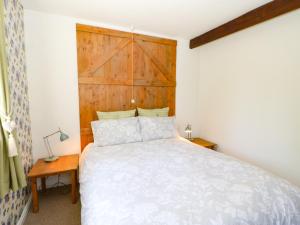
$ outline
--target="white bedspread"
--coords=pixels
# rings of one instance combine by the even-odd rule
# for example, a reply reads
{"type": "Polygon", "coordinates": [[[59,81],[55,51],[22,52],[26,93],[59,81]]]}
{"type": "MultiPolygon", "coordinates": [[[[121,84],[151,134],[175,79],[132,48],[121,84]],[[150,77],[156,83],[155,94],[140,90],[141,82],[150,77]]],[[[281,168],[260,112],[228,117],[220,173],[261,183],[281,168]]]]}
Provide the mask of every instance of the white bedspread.
{"type": "Polygon", "coordinates": [[[300,190],[286,181],[270,174],[256,167],[216,152],[198,146],[179,139],[165,139],[153,141],[103,147],[95,147],[91,146],[83,154],[80,164],[80,188],[82,208],[82,225],[300,225],[300,190]]]}

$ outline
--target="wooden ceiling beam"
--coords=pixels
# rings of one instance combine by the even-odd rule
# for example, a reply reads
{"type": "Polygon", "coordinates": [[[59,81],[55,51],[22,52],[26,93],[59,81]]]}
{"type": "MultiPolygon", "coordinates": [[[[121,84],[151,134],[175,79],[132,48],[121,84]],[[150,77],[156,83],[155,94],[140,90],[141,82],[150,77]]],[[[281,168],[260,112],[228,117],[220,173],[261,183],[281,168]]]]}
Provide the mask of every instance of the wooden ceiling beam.
{"type": "Polygon", "coordinates": [[[286,13],[300,8],[300,0],[274,0],[270,2],[251,11],[247,12],[247,13],[224,24],[205,33],[190,40],[190,48],[192,49],[213,41],[231,34],[244,29],[260,23],[281,15],[286,13]]]}

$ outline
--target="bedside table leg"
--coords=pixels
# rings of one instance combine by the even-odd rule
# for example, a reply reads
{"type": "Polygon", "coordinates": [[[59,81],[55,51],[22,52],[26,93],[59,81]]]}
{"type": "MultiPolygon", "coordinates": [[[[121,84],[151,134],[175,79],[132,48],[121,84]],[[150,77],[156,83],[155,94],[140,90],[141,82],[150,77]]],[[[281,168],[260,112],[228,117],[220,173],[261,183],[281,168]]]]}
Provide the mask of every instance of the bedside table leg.
{"type": "Polygon", "coordinates": [[[32,210],[33,208],[33,213],[37,213],[39,210],[38,196],[37,187],[37,182],[36,178],[31,178],[31,182],[32,196],[33,206],[32,210]]]}
{"type": "Polygon", "coordinates": [[[46,190],[46,178],[44,177],[41,178],[42,191],[45,192],[46,190]]]}
{"type": "Polygon", "coordinates": [[[74,171],[71,171],[71,192],[72,202],[74,205],[77,201],[77,178],[76,180],[77,174],[76,175],[77,171],[76,170],[72,170],[74,171]]]}

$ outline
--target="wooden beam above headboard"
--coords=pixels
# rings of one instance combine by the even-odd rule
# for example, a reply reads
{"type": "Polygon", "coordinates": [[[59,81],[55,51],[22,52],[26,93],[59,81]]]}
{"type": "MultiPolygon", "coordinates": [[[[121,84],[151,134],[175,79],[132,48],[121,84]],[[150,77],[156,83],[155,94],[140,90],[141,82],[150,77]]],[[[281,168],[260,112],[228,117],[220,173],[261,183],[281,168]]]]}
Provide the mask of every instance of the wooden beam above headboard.
{"type": "Polygon", "coordinates": [[[209,31],[190,40],[190,48],[192,49],[208,43],[231,34],[247,28],[260,23],[276,17],[286,13],[300,8],[300,0],[275,0],[248,12],[239,17],[236,18],[224,24],[209,31]]]}
{"type": "Polygon", "coordinates": [[[81,141],[82,150],[88,143],[93,142],[93,139],[90,122],[97,119],[96,111],[107,111],[126,110],[138,107],[147,108],[158,108],[170,106],[170,115],[175,115],[176,64],[176,50],[177,42],[173,40],[120,31],[78,24],[77,25],[77,47],[78,75],[81,141]],[[135,104],[130,103],[133,97],[135,100],[135,104]]]}

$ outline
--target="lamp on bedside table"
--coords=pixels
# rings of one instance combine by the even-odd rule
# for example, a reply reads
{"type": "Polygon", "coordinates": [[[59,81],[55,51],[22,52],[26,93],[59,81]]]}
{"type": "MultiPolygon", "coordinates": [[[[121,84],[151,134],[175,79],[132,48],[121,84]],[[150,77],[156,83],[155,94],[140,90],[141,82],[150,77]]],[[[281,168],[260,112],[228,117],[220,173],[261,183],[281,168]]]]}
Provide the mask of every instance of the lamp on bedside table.
{"type": "Polygon", "coordinates": [[[57,156],[54,156],[53,152],[50,145],[48,138],[58,133],[60,133],[60,141],[62,142],[68,139],[69,137],[68,135],[62,132],[60,128],[59,129],[59,130],[44,137],[43,136],[44,142],[44,143],[48,152],[49,156],[49,157],[44,159],[45,162],[51,162],[56,160],[60,157],[57,156]]]}
{"type": "Polygon", "coordinates": [[[193,140],[192,135],[192,129],[190,124],[188,124],[185,129],[185,131],[187,134],[187,139],[189,140],[193,140]]]}

